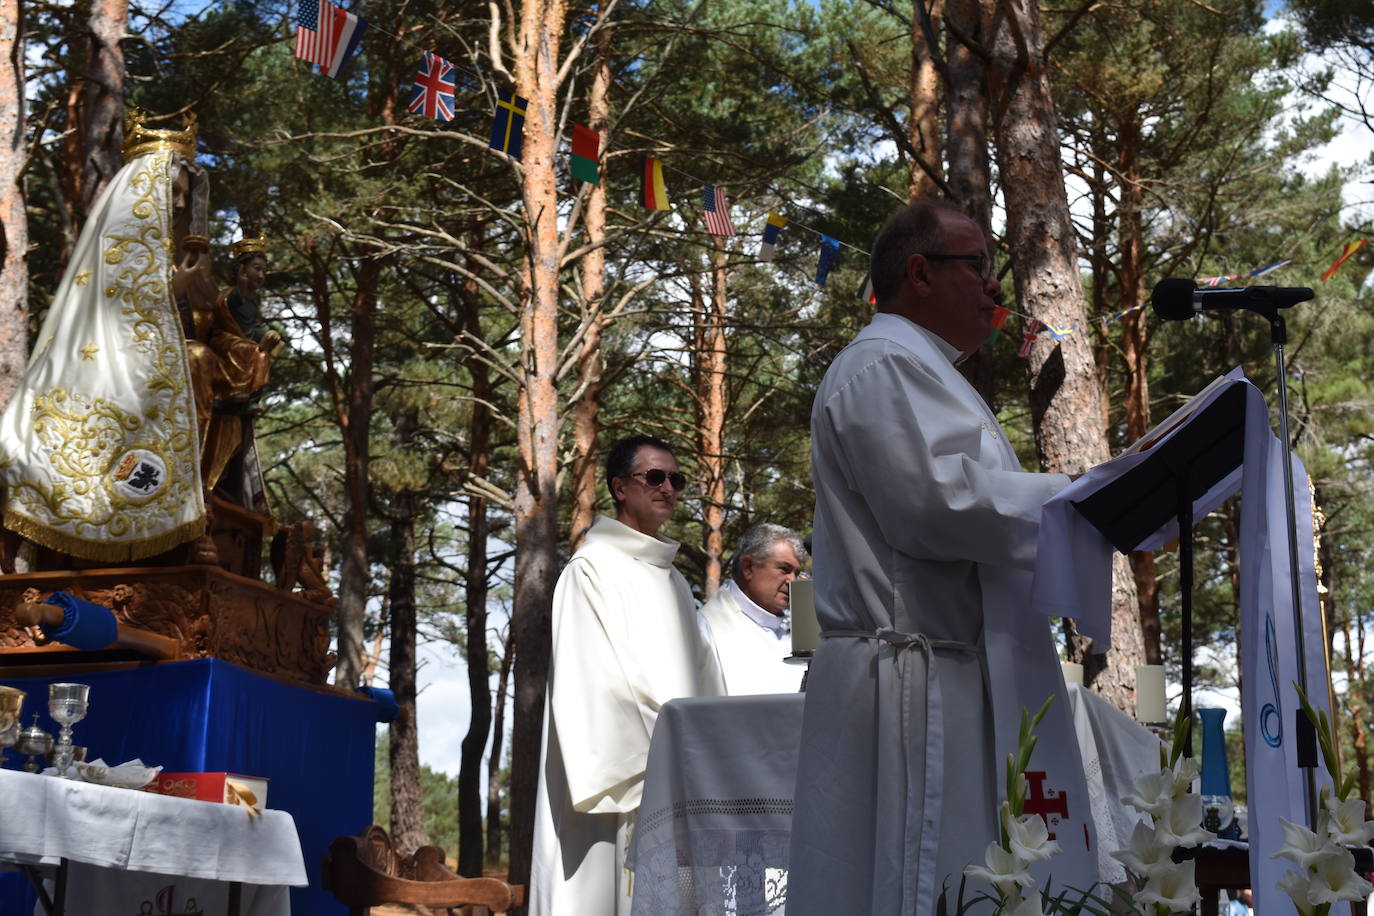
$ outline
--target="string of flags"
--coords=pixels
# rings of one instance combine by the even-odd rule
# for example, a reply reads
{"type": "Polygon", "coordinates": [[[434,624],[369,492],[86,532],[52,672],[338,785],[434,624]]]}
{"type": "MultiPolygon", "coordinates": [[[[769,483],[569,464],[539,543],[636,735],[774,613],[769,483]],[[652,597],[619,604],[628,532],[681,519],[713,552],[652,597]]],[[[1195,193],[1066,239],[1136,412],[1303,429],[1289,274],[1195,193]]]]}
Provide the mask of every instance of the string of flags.
{"type": "MultiPolygon", "coordinates": [[[[370,23],[327,0],[297,0],[293,55],[318,67],[320,73],[337,79],[357,52],[370,23]]],[[[413,80],[413,94],[406,111],[445,122],[455,118],[457,67],[441,55],[425,50],[413,80]]],[[[519,161],[522,155],[523,130],[529,102],[508,89],[500,89],[493,117],[489,147],[519,161]]],[[[1149,305],[1144,303],[1067,328],[1057,328],[999,305],[992,321],[994,335],[1002,329],[1009,315],[1018,315],[1025,323],[1019,355],[1025,358],[1039,335],[1045,333],[1058,340],[1094,325],[1106,326],[1149,305]]],[[[600,133],[576,122],[572,126],[570,172],[572,179],[599,186],[601,178],[598,166],[601,143],[600,133]]],[[[708,233],[727,238],[736,235],[723,189],[676,169],[671,170],[702,184],[702,212],[708,233]]],[[[645,155],[641,162],[639,205],[651,211],[672,210],[661,160],[645,155]]],[[[791,223],[820,237],[820,253],[814,282],[823,287],[837,263],[841,247],[849,247],[867,258],[868,252],[800,223],[791,223]]],[[[782,229],[790,224],[787,217],[775,211],[768,212],[757,257],[763,263],[772,263],[782,229]]],[[[1240,274],[1203,278],[1199,284],[1213,287],[1225,282],[1263,277],[1292,263],[1287,257],[1240,274]]],[[[1341,254],[1320,277],[1325,283],[1367,243],[1365,238],[1346,242],[1341,254]]],[[[867,278],[860,299],[874,303],[871,278],[867,278]]]]}

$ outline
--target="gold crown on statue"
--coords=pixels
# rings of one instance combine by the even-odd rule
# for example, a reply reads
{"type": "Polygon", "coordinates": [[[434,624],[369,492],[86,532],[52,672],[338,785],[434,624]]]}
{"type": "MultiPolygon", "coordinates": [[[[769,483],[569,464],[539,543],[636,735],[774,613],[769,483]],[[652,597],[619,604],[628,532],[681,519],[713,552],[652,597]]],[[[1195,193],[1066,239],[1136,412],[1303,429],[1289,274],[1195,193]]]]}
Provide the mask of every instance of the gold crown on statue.
{"type": "Polygon", "coordinates": [[[259,254],[265,257],[267,252],[267,238],[259,231],[255,236],[251,235],[257,228],[251,225],[243,225],[243,238],[230,244],[231,256],[236,259],[248,254],[259,254]]]}
{"type": "Polygon", "coordinates": [[[144,154],[165,150],[177,152],[187,158],[194,158],[196,149],[197,127],[196,115],[188,113],[183,116],[183,130],[149,128],[145,125],[153,116],[144,109],[134,106],[126,114],[122,149],[123,157],[126,163],[144,154]]]}

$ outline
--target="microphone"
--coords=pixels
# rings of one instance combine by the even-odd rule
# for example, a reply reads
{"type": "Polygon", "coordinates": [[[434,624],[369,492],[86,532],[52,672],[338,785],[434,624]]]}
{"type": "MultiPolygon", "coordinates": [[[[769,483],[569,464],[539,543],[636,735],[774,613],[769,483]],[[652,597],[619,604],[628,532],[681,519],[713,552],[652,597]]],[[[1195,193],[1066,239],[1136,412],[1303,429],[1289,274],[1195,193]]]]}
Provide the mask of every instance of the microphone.
{"type": "Polygon", "coordinates": [[[1205,310],[1247,309],[1271,315],[1276,308],[1287,308],[1315,297],[1313,289],[1297,287],[1256,286],[1239,288],[1199,288],[1194,280],[1185,278],[1169,278],[1158,282],[1152,292],[1153,308],[1158,316],[1167,320],[1185,320],[1205,310]]]}

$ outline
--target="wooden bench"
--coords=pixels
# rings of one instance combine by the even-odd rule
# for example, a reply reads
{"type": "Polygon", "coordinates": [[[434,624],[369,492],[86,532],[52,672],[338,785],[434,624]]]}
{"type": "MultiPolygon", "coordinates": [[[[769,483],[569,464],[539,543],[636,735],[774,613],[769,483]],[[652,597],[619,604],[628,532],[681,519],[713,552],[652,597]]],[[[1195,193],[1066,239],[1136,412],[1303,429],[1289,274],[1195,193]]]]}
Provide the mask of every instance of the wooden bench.
{"type": "Polygon", "coordinates": [[[435,916],[475,916],[484,911],[499,916],[525,904],[525,887],[493,878],[463,878],[446,867],[444,851],[434,846],[422,847],[410,856],[402,856],[394,850],[389,836],[383,828],[372,824],[357,836],[341,836],[335,839],[322,861],[323,887],[349,909],[350,916],[367,916],[374,905],[403,904],[429,908],[435,916]]]}

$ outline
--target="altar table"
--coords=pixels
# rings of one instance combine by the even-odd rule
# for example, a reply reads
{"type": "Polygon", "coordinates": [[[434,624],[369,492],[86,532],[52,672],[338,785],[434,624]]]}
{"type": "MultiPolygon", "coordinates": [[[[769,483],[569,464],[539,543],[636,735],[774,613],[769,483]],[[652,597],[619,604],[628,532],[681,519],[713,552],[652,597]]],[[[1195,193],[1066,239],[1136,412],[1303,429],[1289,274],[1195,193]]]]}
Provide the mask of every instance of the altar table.
{"type": "MultiPolygon", "coordinates": [[[[657,720],[647,762],[644,791],[627,863],[633,872],[633,912],[638,916],[669,914],[756,916],[779,916],[785,912],[788,858],[804,694],[678,699],[664,705],[657,720]]],[[[1056,804],[1089,804],[1103,849],[1099,858],[1102,869],[1120,868],[1107,851],[1126,847],[1137,815],[1119,804],[1141,772],[1158,769],[1158,739],[1091,692],[1069,684],[1067,697],[1082,751],[1090,799],[1056,799],[1056,804]]]]}
{"type": "Polygon", "coordinates": [[[227,901],[236,894],[243,916],[286,916],[290,911],[287,886],[306,886],[308,879],[293,819],[285,812],[269,809],[254,818],[242,807],[158,795],[11,770],[0,770],[0,862],[58,878],[55,893],[73,914],[107,911],[138,914],[143,903],[147,914],[178,914],[177,903],[195,900],[209,912],[228,912],[227,901]]]}

